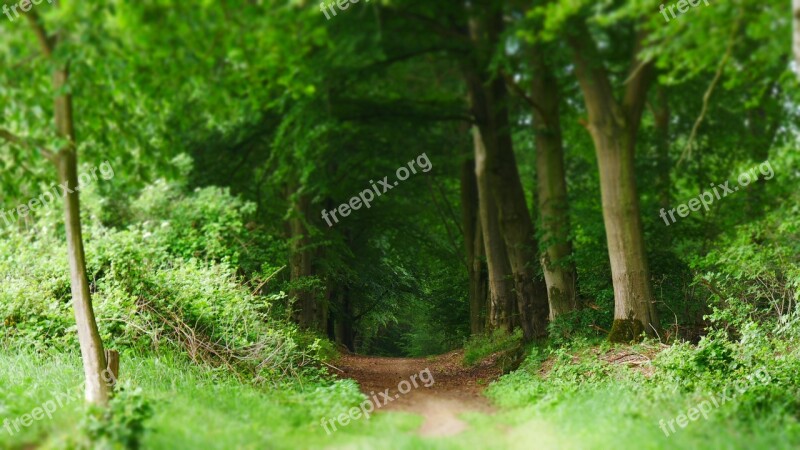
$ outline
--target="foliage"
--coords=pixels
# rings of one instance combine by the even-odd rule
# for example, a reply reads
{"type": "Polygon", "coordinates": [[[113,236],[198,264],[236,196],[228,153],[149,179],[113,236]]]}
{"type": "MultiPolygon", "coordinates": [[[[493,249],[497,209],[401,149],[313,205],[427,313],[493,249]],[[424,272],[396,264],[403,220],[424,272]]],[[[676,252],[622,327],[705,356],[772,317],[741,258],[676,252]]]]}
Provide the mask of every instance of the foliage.
{"type": "MultiPolygon", "coordinates": [[[[314,423],[364,399],[352,381],[332,381],[319,361],[335,357],[340,346],[368,354],[424,356],[465,346],[465,364],[472,365],[495,353],[528,355],[518,369],[491,386],[488,395],[513,412],[473,419],[463,437],[433,442],[409,435],[420,419],[401,416],[372,419],[385,428],[356,425],[343,432],[342,446],[363,447],[366,438],[394,448],[465,447],[489,440],[499,448],[534,442],[553,448],[679,447],[795,447],[799,445],[800,223],[797,68],[788,63],[791,16],[783,1],[711,2],[667,23],[652,1],[424,2],[416,0],[364,1],[327,22],[315,5],[302,1],[65,0],[39,3],[20,20],[0,20],[0,214],[15,210],[54,186],[53,167],[36,148],[58,150],[68,144],[53,128],[54,97],[71,94],[81,174],[108,160],[116,175],[80,192],[87,272],[103,344],[120,350],[138,389],[120,391],[105,419],[89,423],[89,436],[112,445],[177,448],[215,442],[220,448],[267,447],[314,448],[331,444],[314,423]],[[518,334],[496,330],[471,338],[460,198],[462,165],[475,156],[471,129],[480,119],[469,99],[466,70],[473,57],[490,61],[484,81],[506,80],[509,127],[525,200],[537,206],[535,107],[530,91],[540,50],[556,81],[566,177],[571,240],[581,309],[552,320],[547,341],[524,349],[518,334]],[[646,63],[630,71],[632,55],[654,64],[642,102],[641,128],[627,138],[635,142],[635,177],[652,295],[660,320],[659,343],[614,347],[598,339],[610,331],[637,337],[637,323],[614,322],[614,288],[607,245],[615,230],[605,229],[598,165],[573,46],[578,23],[597,43],[602,65],[588,61],[607,75],[615,98],[622,99],[646,63]],[[655,423],[762,370],[770,375],[709,418],[711,424],[665,440],[655,423]],[[317,211],[335,209],[425,151],[433,169],[394,186],[390,192],[329,226],[317,211]],[[659,215],[767,160],[776,174],[667,225],[659,215]],[[316,330],[302,330],[291,320],[300,308],[297,291],[308,292],[321,311],[316,330]],[[482,30],[472,11],[496,8],[499,30],[482,30]],[[70,77],[62,93],[52,89],[53,66],[68,62],[70,77]],[[611,361],[616,352],[634,354],[636,365],[611,361]],[[493,35],[491,48],[479,48],[483,34],[493,35]],[[40,45],[58,42],[51,59],[40,45]]],[[[21,219],[0,218],[0,415],[20,416],[46,400],[44,390],[72,388],[80,378],[62,210],[57,202],[21,219]]],[[[64,446],[63,430],[74,431],[79,409],[72,405],[53,419],[7,439],[15,447],[64,446]]],[[[538,229],[540,247],[549,243],[538,229]]]]}
{"type": "MultiPolygon", "coordinates": [[[[238,275],[235,263],[239,258],[239,250],[229,244],[246,237],[245,220],[252,211],[248,204],[219,189],[199,189],[185,195],[178,187],[164,181],[157,181],[130,202],[135,220],[124,230],[109,228],[89,217],[86,243],[90,256],[87,266],[92,283],[101,336],[109,346],[121,349],[155,350],[164,345],[183,348],[192,360],[240,371],[258,381],[273,381],[286,374],[294,374],[305,357],[316,358],[321,347],[309,340],[304,348],[296,342],[302,334],[295,327],[271,313],[272,304],[283,297],[278,291],[268,295],[253,295],[252,288],[238,275]]],[[[7,239],[0,242],[5,254],[14,256],[0,264],[5,287],[0,305],[5,345],[67,348],[77,344],[69,300],[69,284],[60,232],[50,216],[44,216],[34,226],[41,231],[33,242],[26,233],[9,230],[7,239]],[[21,260],[30,265],[25,270],[18,270],[21,260]]]]}
{"type": "Polygon", "coordinates": [[[134,388],[121,384],[115,387],[114,397],[110,401],[109,408],[98,411],[91,411],[85,416],[86,422],[81,425],[89,440],[93,449],[124,449],[137,450],[141,447],[146,421],[153,415],[153,408],[148,399],[144,397],[141,387],[134,388]]]}
{"type": "Polygon", "coordinates": [[[498,353],[507,353],[519,348],[522,344],[522,337],[521,330],[515,330],[511,333],[505,330],[498,329],[489,334],[474,335],[464,344],[464,364],[470,366],[477,364],[491,355],[498,353]]]}

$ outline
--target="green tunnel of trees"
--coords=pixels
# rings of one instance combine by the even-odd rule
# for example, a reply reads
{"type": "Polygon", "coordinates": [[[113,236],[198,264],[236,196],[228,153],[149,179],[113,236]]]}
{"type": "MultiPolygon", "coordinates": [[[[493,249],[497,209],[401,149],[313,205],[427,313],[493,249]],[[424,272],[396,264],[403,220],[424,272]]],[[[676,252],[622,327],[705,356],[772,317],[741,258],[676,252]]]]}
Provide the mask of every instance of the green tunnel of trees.
{"type": "MultiPolygon", "coordinates": [[[[649,2],[527,2],[509,1],[434,2],[404,1],[352,6],[326,21],[318,8],[304,2],[62,2],[58,7],[44,3],[0,26],[0,156],[3,205],[16,213],[2,227],[35,234],[43,219],[68,243],[70,283],[86,377],[97,388],[88,394],[93,401],[104,402],[102,374],[107,365],[101,336],[112,332],[96,323],[91,297],[98,279],[117,268],[104,266],[91,245],[85,252],[81,218],[91,223],[89,238],[97,238],[95,223],[122,231],[153,209],[174,215],[172,225],[185,240],[170,243],[170,250],[188,257],[231,264],[256,295],[273,298],[271,313],[360,354],[425,356],[459,347],[469,336],[497,330],[520,331],[527,342],[542,339],[565,323],[621,343],[647,336],[698,339],[710,302],[718,296],[728,255],[719,246],[749,236],[741,227],[758,223],[762,230],[797,220],[798,77],[790,68],[800,56],[800,38],[789,8],[781,2],[714,2],[712,15],[693,10],[667,23],[649,2]],[[76,188],[83,169],[105,161],[114,168],[114,179],[97,183],[95,194],[77,191],[63,197],[64,220],[17,209],[55,180],[76,188]],[[738,192],[716,197],[707,209],[690,200],[756,167],[755,179],[738,192]],[[176,202],[176,195],[208,195],[215,208],[176,202]],[[106,199],[81,209],[79,194],[106,199]]],[[[6,324],[23,320],[11,309],[4,312],[6,324]]]]}

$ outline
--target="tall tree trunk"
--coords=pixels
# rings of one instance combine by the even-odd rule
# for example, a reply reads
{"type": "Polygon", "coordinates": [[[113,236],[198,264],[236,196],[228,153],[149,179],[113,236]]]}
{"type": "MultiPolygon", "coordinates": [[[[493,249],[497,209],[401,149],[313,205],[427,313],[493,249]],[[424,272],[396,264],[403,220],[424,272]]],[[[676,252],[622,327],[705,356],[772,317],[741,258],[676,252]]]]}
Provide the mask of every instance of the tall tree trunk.
{"type": "Polygon", "coordinates": [[[492,328],[503,328],[511,330],[514,299],[511,268],[505,243],[500,232],[498,213],[494,199],[494,194],[490,191],[486,162],[486,150],[479,129],[474,128],[473,133],[475,149],[475,169],[479,198],[479,212],[484,246],[488,269],[490,301],[489,310],[489,322],[492,328]]]}
{"type": "Polygon", "coordinates": [[[307,226],[309,214],[310,201],[307,195],[295,192],[293,188],[289,198],[292,203],[292,211],[289,219],[290,241],[290,274],[292,285],[289,296],[295,300],[293,314],[295,320],[301,328],[319,330],[323,329],[321,319],[325,315],[319,310],[323,306],[315,301],[314,291],[303,285],[307,278],[313,275],[311,243],[307,226]]]}
{"type": "Polygon", "coordinates": [[[462,164],[461,177],[462,227],[464,231],[464,243],[466,251],[466,264],[468,273],[469,285],[470,323],[471,334],[476,335],[483,332],[486,313],[486,303],[485,274],[482,261],[483,251],[483,243],[478,201],[478,190],[474,159],[468,159],[462,164]]]}
{"type": "Polygon", "coordinates": [[[551,320],[560,315],[577,309],[576,280],[576,272],[574,264],[570,259],[572,254],[572,246],[569,235],[571,229],[569,215],[564,163],[564,157],[559,106],[560,101],[558,82],[550,67],[545,63],[544,50],[539,44],[533,47],[532,70],[533,74],[531,98],[535,105],[533,112],[537,158],[537,189],[539,210],[545,248],[541,256],[541,264],[543,269],[548,292],[549,307],[551,320]]]}
{"type": "Polygon", "coordinates": [[[497,77],[492,83],[493,99],[489,111],[495,111],[493,123],[488,129],[494,136],[494,150],[487,144],[487,166],[493,194],[498,206],[500,229],[505,241],[513,273],[520,323],[526,340],[545,336],[549,309],[546,284],[543,278],[538,274],[537,263],[538,246],[532,220],[528,209],[513,150],[508,112],[506,104],[508,99],[504,81],[497,77]]]}
{"type": "Polygon", "coordinates": [[[333,315],[334,325],[335,340],[337,344],[343,345],[352,352],[355,352],[353,314],[351,306],[347,287],[342,287],[338,290],[337,309],[337,313],[333,315]]]}
{"type": "MultiPolygon", "coordinates": [[[[63,188],[65,223],[72,298],[85,377],[85,398],[88,403],[103,406],[107,405],[118,371],[118,353],[110,351],[109,355],[112,360],[111,369],[109,373],[106,355],[96,324],[86,270],[85,255],[82,239],[77,167],[77,147],[72,105],[72,97],[67,88],[69,77],[69,64],[60,54],[58,59],[54,56],[59,40],[59,36],[50,36],[34,10],[24,15],[29,22],[43,54],[54,68],[52,75],[52,87],[55,94],[54,107],[54,119],[57,135],[66,142],[63,148],[54,153],[48,150],[40,149],[43,154],[56,165],[59,183],[63,188]]],[[[3,138],[9,139],[10,133],[1,129],[3,138]]]]}
{"type": "Polygon", "coordinates": [[[56,129],[59,136],[65,139],[69,143],[56,155],[56,162],[59,182],[75,192],[65,192],[64,199],[65,225],[70,270],[71,290],[85,377],[85,398],[89,404],[106,405],[109,399],[111,386],[104,378],[107,364],[102,341],[99,334],[94,314],[86,269],[85,254],[82,239],[78,185],[76,136],[74,127],[71,94],[64,93],[69,76],[68,68],[64,66],[55,70],[53,76],[53,89],[57,94],[54,107],[56,129]]]}
{"type": "Polygon", "coordinates": [[[633,340],[644,331],[650,335],[657,334],[658,322],[653,301],[645,252],[638,194],[635,181],[634,164],[635,143],[647,92],[652,76],[652,64],[640,61],[638,57],[639,45],[644,36],[639,34],[622,104],[615,100],[609,78],[601,62],[596,45],[584,23],[576,22],[568,41],[573,50],[577,77],[582,90],[589,117],[588,128],[593,139],[598,160],[603,211],[615,298],[614,321],[609,339],[616,342],[633,340]]]}
{"type": "Polygon", "coordinates": [[[508,95],[504,81],[499,76],[488,81],[488,63],[492,50],[499,44],[502,31],[502,11],[494,5],[471,20],[470,31],[475,47],[476,58],[465,65],[465,75],[472,109],[483,143],[483,161],[479,162],[476,153],[476,164],[483,164],[492,198],[497,202],[500,230],[504,240],[512,269],[519,320],[525,340],[545,336],[549,309],[546,286],[536,267],[538,248],[532,220],[529,213],[513,150],[508,108],[508,95]]]}

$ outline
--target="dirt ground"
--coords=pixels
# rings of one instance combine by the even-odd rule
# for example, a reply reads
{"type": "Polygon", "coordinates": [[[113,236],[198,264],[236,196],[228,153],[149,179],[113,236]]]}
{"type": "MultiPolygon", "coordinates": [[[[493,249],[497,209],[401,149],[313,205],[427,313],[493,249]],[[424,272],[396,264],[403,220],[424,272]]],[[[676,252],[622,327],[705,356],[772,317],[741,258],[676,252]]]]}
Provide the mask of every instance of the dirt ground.
{"type": "Polygon", "coordinates": [[[345,354],[336,365],[340,377],[356,379],[365,395],[377,398],[376,411],[402,411],[418,414],[424,417],[424,423],[418,431],[422,436],[449,436],[457,434],[466,429],[466,425],[458,416],[462,413],[470,411],[489,413],[493,410],[487,399],[481,395],[488,382],[500,375],[499,370],[487,363],[474,368],[466,368],[461,365],[463,351],[457,351],[431,358],[400,358],[374,357],[345,354]],[[403,380],[410,381],[413,375],[417,375],[416,381],[418,386],[413,388],[413,384],[398,386],[403,380]],[[406,390],[409,385],[411,390],[405,394],[401,394],[398,389],[406,390]],[[389,399],[384,397],[385,390],[389,388],[389,399]],[[426,374],[418,375],[428,369],[431,377],[426,374]],[[432,378],[434,383],[423,383],[432,378]]]}

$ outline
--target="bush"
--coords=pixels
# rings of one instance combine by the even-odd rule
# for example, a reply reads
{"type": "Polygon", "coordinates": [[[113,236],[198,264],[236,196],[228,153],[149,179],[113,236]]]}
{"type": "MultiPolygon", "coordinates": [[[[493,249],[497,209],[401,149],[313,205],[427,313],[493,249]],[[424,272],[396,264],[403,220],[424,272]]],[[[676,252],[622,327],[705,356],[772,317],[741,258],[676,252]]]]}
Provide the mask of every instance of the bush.
{"type": "MultiPolygon", "coordinates": [[[[123,350],[156,350],[163,345],[179,348],[193,361],[226,368],[260,382],[274,381],[281,375],[293,375],[329,351],[312,339],[305,339],[305,346],[298,345],[299,332],[294,325],[272,313],[272,305],[286,296],[281,292],[258,296],[239,274],[239,244],[247,233],[244,223],[254,208],[222,189],[210,188],[183,194],[177,186],[159,180],[131,202],[132,215],[138,220],[123,230],[106,227],[93,215],[84,218],[87,265],[99,329],[106,346],[123,350]]],[[[35,234],[12,230],[5,231],[6,239],[0,240],[0,314],[0,338],[5,346],[72,348],[77,347],[64,239],[57,214],[44,214],[34,226],[35,234]]]]}

